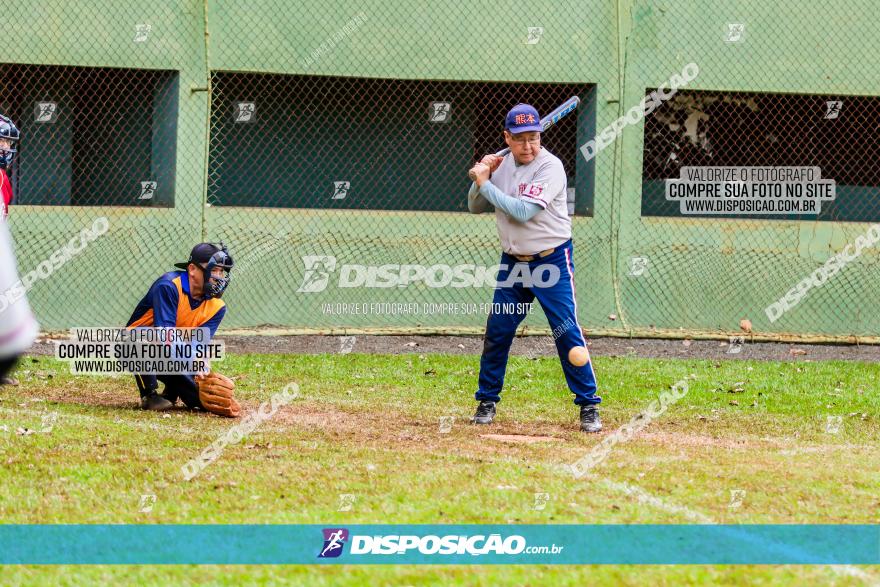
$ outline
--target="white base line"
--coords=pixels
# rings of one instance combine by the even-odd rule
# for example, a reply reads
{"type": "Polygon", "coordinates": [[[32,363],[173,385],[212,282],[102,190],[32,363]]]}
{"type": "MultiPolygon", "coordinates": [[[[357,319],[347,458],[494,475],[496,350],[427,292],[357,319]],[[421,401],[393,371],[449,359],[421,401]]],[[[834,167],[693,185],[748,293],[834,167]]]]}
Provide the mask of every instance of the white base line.
{"type": "MultiPolygon", "coordinates": [[[[640,503],[644,503],[670,513],[682,515],[690,520],[705,524],[718,524],[720,523],[701,513],[657,497],[650,494],[642,488],[623,482],[617,482],[607,478],[597,478],[601,484],[613,490],[635,497],[640,503]]],[[[816,565],[828,568],[836,574],[855,577],[867,582],[876,587],[880,584],[874,576],[852,565],[816,565]]]]}

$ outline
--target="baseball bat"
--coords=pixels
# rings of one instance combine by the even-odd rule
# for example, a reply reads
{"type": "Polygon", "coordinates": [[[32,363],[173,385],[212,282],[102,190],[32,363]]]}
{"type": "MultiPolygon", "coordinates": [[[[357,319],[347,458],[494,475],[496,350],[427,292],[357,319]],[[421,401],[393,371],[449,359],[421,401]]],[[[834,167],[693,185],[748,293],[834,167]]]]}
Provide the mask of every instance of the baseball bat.
{"type": "MultiPolygon", "coordinates": [[[[541,122],[542,132],[546,131],[560,120],[572,112],[578,107],[580,100],[577,96],[572,96],[551,112],[546,116],[541,118],[541,122]]],[[[503,157],[510,152],[510,148],[506,148],[494,154],[499,157],[503,157]]]]}

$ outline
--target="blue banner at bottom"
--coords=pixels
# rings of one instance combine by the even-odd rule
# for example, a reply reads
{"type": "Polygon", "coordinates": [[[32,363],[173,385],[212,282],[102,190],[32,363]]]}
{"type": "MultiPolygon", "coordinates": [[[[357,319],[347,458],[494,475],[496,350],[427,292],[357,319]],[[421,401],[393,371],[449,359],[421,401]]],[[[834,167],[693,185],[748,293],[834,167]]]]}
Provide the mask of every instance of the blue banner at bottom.
{"type": "Polygon", "coordinates": [[[334,525],[0,525],[0,564],[872,564],[880,564],[880,525],[334,525]]]}

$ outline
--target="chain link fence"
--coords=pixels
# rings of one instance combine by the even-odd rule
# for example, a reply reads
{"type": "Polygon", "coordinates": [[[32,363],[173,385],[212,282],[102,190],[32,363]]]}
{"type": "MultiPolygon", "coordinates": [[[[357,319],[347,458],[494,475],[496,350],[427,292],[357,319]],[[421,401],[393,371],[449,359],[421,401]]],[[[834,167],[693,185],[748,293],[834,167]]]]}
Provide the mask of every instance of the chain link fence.
{"type": "MultiPolygon", "coordinates": [[[[880,201],[877,197],[880,175],[880,97],[859,97],[771,94],[699,92],[682,91],[659,107],[646,119],[644,137],[642,216],[680,216],[678,203],[665,199],[665,180],[679,178],[683,167],[819,167],[822,175],[835,180],[838,198],[822,204],[819,214],[809,216],[821,221],[876,222],[880,219],[880,201]],[[842,116],[844,103],[848,112],[842,116]]],[[[755,214],[752,218],[797,220],[798,216],[781,214],[755,214]]],[[[719,215],[730,219],[734,215],[719,215]]]]}
{"type": "MultiPolygon", "coordinates": [[[[467,212],[465,194],[471,182],[464,173],[476,158],[502,147],[503,115],[518,102],[528,102],[547,113],[573,95],[589,100],[592,88],[585,84],[525,84],[405,80],[216,72],[212,73],[211,135],[207,200],[211,206],[467,212]]],[[[564,161],[573,191],[576,184],[578,122],[585,126],[585,116],[563,118],[546,137],[544,146],[564,161]]],[[[590,212],[592,195],[583,186],[576,209],[590,212]]],[[[571,201],[574,214],[574,192],[571,201]]]]}
{"type": "Polygon", "coordinates": [[[173,206],[178,82],[176,72],[129,69],[2,64],[0,68],[0,110],[17,122],[24,138],[12,169],[15,203],[23,205],[78,206],[173,206]]]}
{"type": "MultiPolygon", "coordinates": [[[[590,101],[595,90],[586,84],[523,84],[402,80],[250,74],[215,72],[212,77],[213,99],[208,191],[210,228],[230,223],[216,238],[235,243],[256,212],[240,208],[276,208],[261,217],[260,249],[241,251],[239,259],[250,276],[260,271],[247,266],[291,262],[279,274],[286,291],[296,294],[321,317],[314,327],[364,325],[404,328],[429,321],[438,327],[458,325],[463,318],[476,326],[486,315],[471,308],[439,308],[435,306],[484,303],[491,286],[453,288],[450,273],[468,264],[486,268],[496,263],[492,218],[468,219],[465,195],[471,182],[465,174],[477,156],[502,148],[503,116],[517,101],[528,101],[546,113],[574,94],[590,101]],[[378,272],[398,276],[406,265],[415,265],[436,276],[433,280],[417,279],[406,287],[384,286],[396,278],[374,279],[378,272]],[[350,305],[391,304],[362,313],[350,305]],[[315,272],[322,272],[323,282],[313,288],[315,272]],[[478,223],[480,229],[464,230],[468,221],[478,223]]],[[[577,172],[577,135],[585,136],[585,115],[564,118],[547,136],[545,146],[567,163],[570,214],[590,216],[593,194],[587,172],[577,172]]],[[[271,300],[276,292],[248,292],[273,309],[261,321],[272,324],[276,312],[286,312],[271,300]]]]}
{"type": "MultiPolygon", "coordinates": [[[[880,133],[879,87],[869,75],[880,40],[869,30],[871,3],[861,0],[769,6],[747,1],[745,13],[720,3],[699,8],[669,8],[653,2],[635,2],[631,34],[627,41],[627,81],[624,100],[630,106],[668,78],[649,79],[663,70],[680,72],[682,60],[699,65],[699,76],[648,115],[642,128],[630,126],[623,135],[622,154],[620,234],[616,264],[620,303],[626,326],[636,331],[737,332],[743,319],[758,333],[813,335],[825,340],[832,336],[876,337],[880,323],[870,314],[880,301],[877,285],[878,248],[865,235],[877,219],[878,173],[877,144],[880,133]],[[684,169],[815,167],[818,174],[835,182],[836,199],[821,201],[821,213],[794,212],[718,214],[683,212],[679,202],[665,199],[666,180],[680,178],[684,169]]],[[[788,187],[776,185],[777,190],[784,196],[788,187]]]]}
{"type": "MultiPolygon", "coordinates": [[[[491,273],[501,254],[493,216],[466,212],[467,170],[476,158],[503,148],[503,116],[514,104],[528,101],[544,114],[574,95],[581,107],[543,135],[543,146],[561,158],[567,172],[581,325],[594,332],[672,336],[727,336],[746,318],[761,336],[877,337],[877,250],[872,246],[782,312],[765,310],[877,222],[880,131],[879,41],[868,25],[873,9],[867,0],[852,0],[793,7],[748,3],[747,18],[724,4],[662,6],[652,0],[617,3],[583,1],[567,7],[540,1],[525,13],[442,2],[415,7],[385,0],[327,6],[315,2],[295,10],[271,0],[195,3],[160,0],[147,6],[101,2],[68,10],[60,4],[15,4],[10,19],[14,38],[0,68],[0,111],[13,118],[24,134],[12,175],[16,196],[10,217],[23,274],[32,270],[99,216],[109,219],[108,232],[31,288],[30,297],[44,329],[122,323],[153,280],[203,239],[227,242],[236,259],[224,327],[391,331],[480,332],[492,297],[491,273]],[[817,213],[685,213],[665,190],[689,168],[811,167],[835,182],[837,196],[817,213]],[[643,101],[690,63],[699,75],[646,112],[643,101]],[[583,147],[602,135],[612,139],[589,154],[583,147]]],[[[543,315],[536,311],[523,323],[526,330],[547,328],[543,315]]]]}

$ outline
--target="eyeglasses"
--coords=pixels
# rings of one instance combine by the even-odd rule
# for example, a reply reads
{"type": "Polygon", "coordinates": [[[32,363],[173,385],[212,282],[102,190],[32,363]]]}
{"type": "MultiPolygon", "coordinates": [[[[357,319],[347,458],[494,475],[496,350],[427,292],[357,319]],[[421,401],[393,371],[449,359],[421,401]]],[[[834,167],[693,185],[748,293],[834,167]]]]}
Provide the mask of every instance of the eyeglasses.
{"type": "Polygon", "coordinates": [[[512,135],[511,139],[514,143],[525,145],[525,144],[538,145],[540,144],[540,135],[527,137],[512,135]]]}

